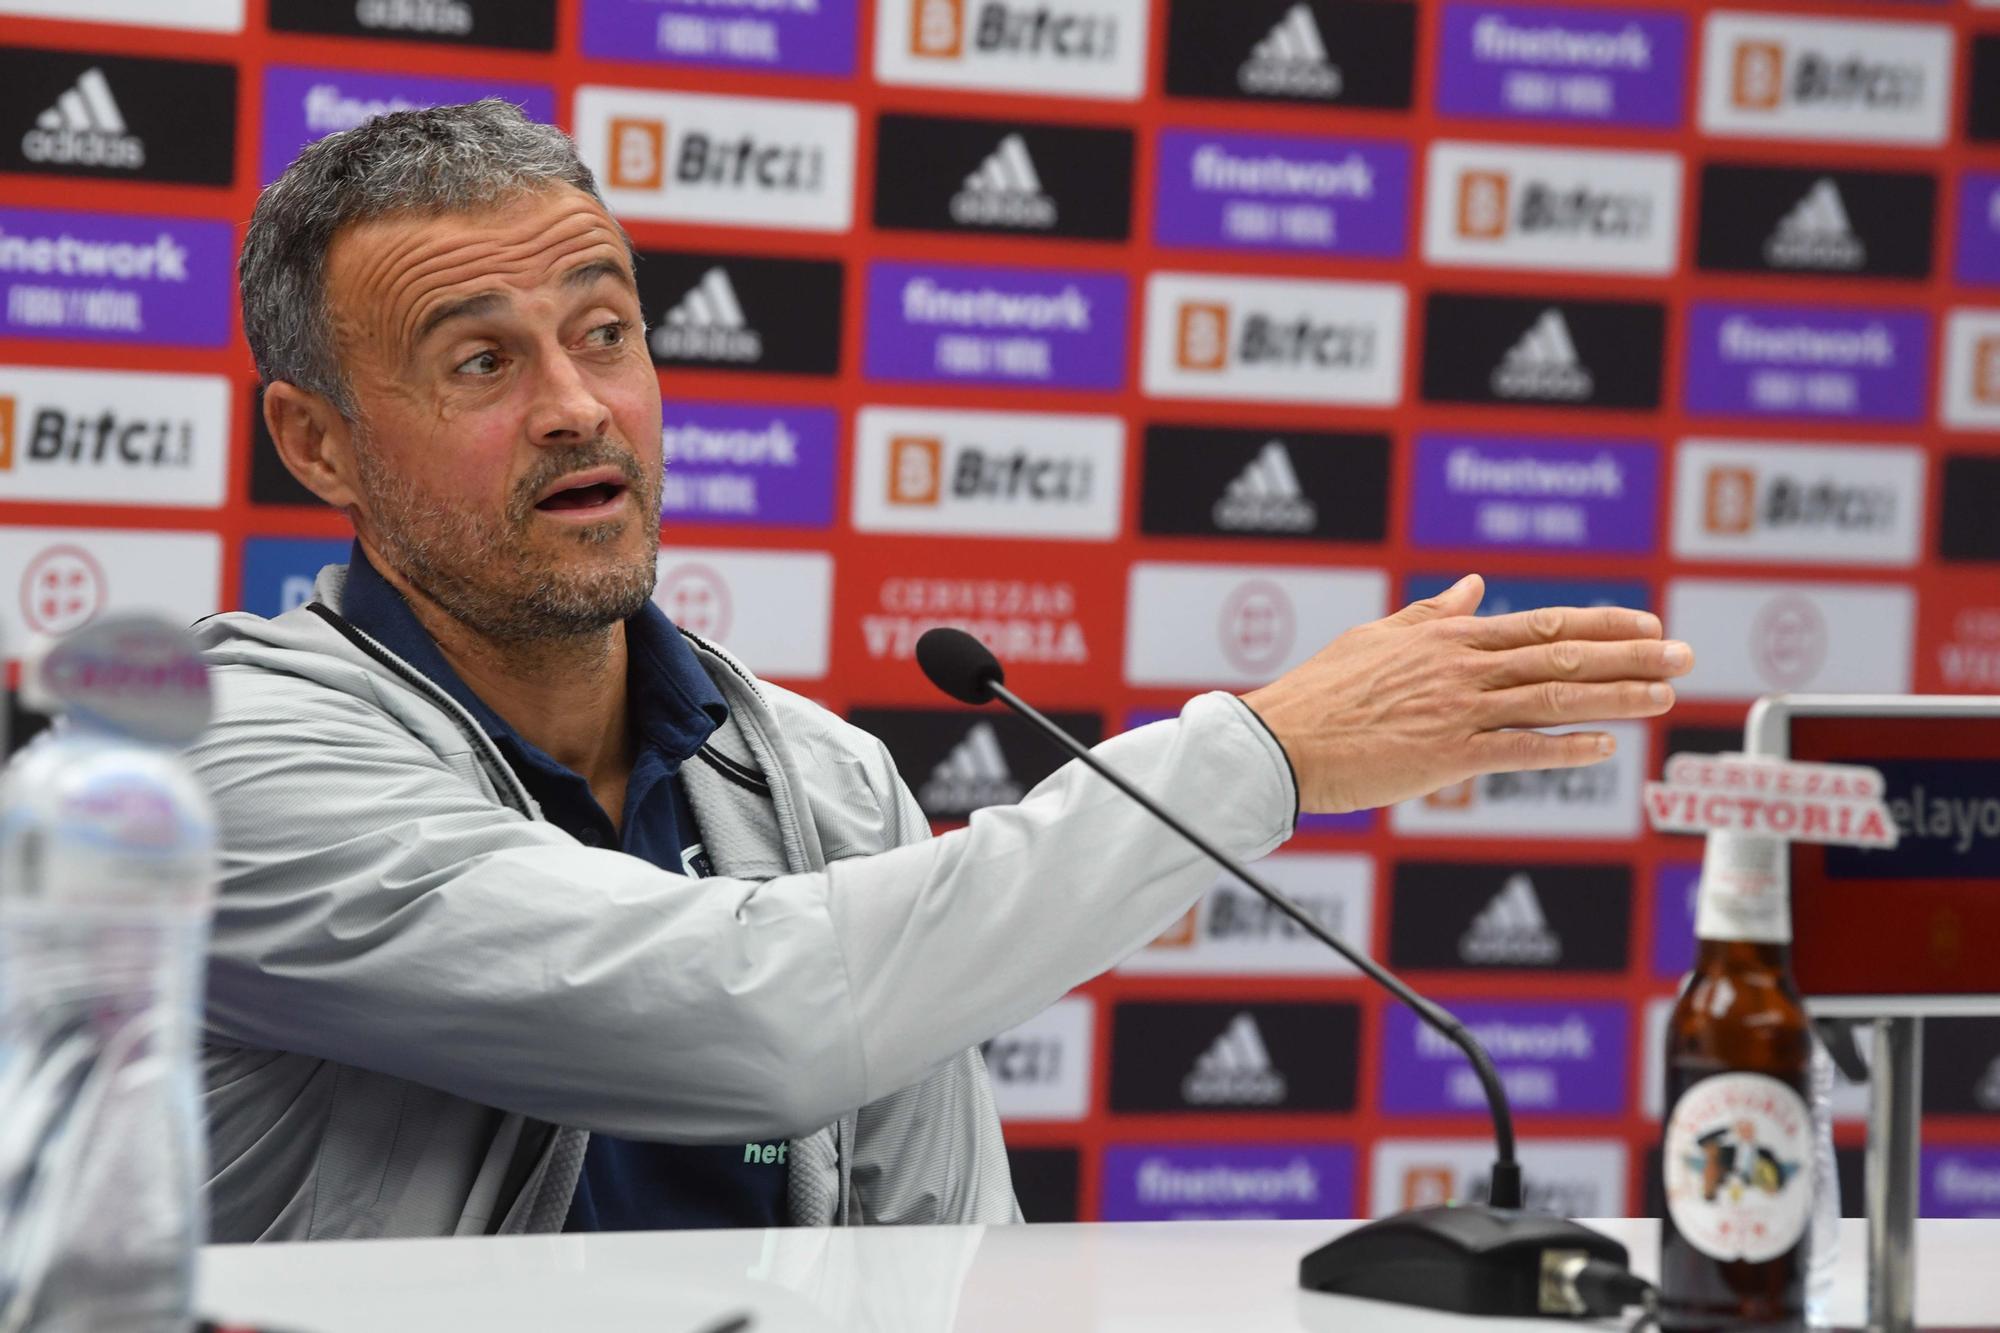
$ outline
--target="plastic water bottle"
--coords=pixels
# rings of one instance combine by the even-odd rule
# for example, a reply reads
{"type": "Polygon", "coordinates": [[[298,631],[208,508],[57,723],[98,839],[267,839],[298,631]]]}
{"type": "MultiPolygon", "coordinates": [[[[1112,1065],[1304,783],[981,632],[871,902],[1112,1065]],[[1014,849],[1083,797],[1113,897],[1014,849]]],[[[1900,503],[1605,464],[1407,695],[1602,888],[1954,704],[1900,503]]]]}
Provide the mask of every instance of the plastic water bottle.
{"type": "MultiPolygon", "coordinates": [[[[168,742],[183,734],[192,690],[178,631],[127,623],[58,648],[39,666],[64,684],[54,692],[68,723],[38,739],[0,775],[0,1333],[177,1333],[191,1325],[194,1259],[205,1225],[198,1191],[206,1171],[196,1055],[208,928],[215,887],[214,821],[208,801],[168,742]]],[[[199,713],[206,718],[206,679],[200,682],[199,713]]]]}
{"type": "Polygon", "coordinates": [[[1806,1324],[1813,1329],[1833,1328],[1832,1296],[1839,1255],[1839,1234],[1842,1210],[1834,1144],[1833,1092],[1836,1070],[1831,1056],[1815,1032],[1810,1066],[1811,1106],[1815,1142],[1813,1210],[1808,1231],[1808,1266],[1805,1295],[1806,1324]]]}

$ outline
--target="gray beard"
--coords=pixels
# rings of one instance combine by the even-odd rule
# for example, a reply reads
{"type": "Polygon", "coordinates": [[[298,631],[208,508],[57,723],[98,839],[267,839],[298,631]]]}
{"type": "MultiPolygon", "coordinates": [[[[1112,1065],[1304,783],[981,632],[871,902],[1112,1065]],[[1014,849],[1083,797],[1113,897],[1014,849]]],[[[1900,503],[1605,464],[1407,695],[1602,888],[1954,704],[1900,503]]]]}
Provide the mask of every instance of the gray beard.
{"type": "MultiPolygon", "coordinates": [[[[602,439],[575,448],[544,454],[540,465],[517,485],[503,517],[497,520],[415,489],[403,476],[376,470],[365,441],[357,451],[359,477],[377,542],[398,571],[449,615],[491,642],[539,646],[588,639],[636,614],[650,598],[657,579],[657,540],[632,559],[588,571],[567,570],[529,553],[526,541],[539,491],[566,473],[604,465],[617,466],[639,504],[640,523],[659,513],[661,478],[644,476],[630,453],[602,439]]],[[[630,517],[580,527],[568,536],[581,547],[600,546],[626,537],[630,517]]]]}

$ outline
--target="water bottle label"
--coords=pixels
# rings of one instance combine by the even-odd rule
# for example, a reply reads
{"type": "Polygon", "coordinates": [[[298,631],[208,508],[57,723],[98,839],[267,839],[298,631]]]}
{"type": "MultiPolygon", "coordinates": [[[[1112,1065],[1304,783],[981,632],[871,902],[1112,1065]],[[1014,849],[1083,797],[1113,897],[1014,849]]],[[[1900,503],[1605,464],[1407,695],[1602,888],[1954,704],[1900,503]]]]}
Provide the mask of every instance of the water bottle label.
{"type": "Polygon", "coordinates": [[[1666,1125],[1663,1158],[1665,1194],[1670,1218],[1684,1239],[1702,1254],[1721,1261],[1763,1262],[1783,1256],[1801,1241],[1810,1219],[1813,1199],[1813,1119],[1804,1098],[1792,1086],[1763,1074],[1735,1072],[1711,1076],[1693,1085],[1675,1105],[1666,1125]]]}

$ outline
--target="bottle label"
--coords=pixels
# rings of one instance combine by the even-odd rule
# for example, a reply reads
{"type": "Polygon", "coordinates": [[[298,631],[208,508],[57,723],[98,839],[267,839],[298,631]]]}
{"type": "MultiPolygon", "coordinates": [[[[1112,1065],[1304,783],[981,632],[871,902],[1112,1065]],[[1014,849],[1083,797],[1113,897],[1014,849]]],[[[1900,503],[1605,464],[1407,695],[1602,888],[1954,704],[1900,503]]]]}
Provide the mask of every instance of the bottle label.
{"type": "Polygon", "coordinates": [[[1708,836],[1697,899],[1696,937],[1707,940],[1786,944],[1791,942],[1788,844],[1780,839],[1715,831],[1708,836]]]}
{"type": "Polygon", "coordinates": [[[1733,1072],[1708,1077],[1695,1084],[1676,1103],[1666,1125],[1663,1156],[1665,1195],[1670,1218],[1682,1237],[1699,1252],[1719,1261],[1765,1262],[1786,1254],[1802,1240],[1811,1216],[1813,1173],[1812,1117],[1803,1096],[1791,1086],[1764,1074],[1733,1072]]]}

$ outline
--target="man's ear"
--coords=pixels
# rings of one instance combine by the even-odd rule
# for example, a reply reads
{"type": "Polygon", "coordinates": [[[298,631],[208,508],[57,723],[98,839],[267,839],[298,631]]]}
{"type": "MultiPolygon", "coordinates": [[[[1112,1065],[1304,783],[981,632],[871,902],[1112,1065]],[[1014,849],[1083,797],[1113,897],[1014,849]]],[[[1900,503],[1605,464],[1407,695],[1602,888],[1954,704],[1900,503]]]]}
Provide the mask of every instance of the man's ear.
{"type": "Polygon", "coordinates": [[[347,509],[359,499],[353,427],[328,399],[318,394],[281,380],[267,385],[261,402],[267,430],[284,465],[301,484],[335,509],[347,509]]]}

